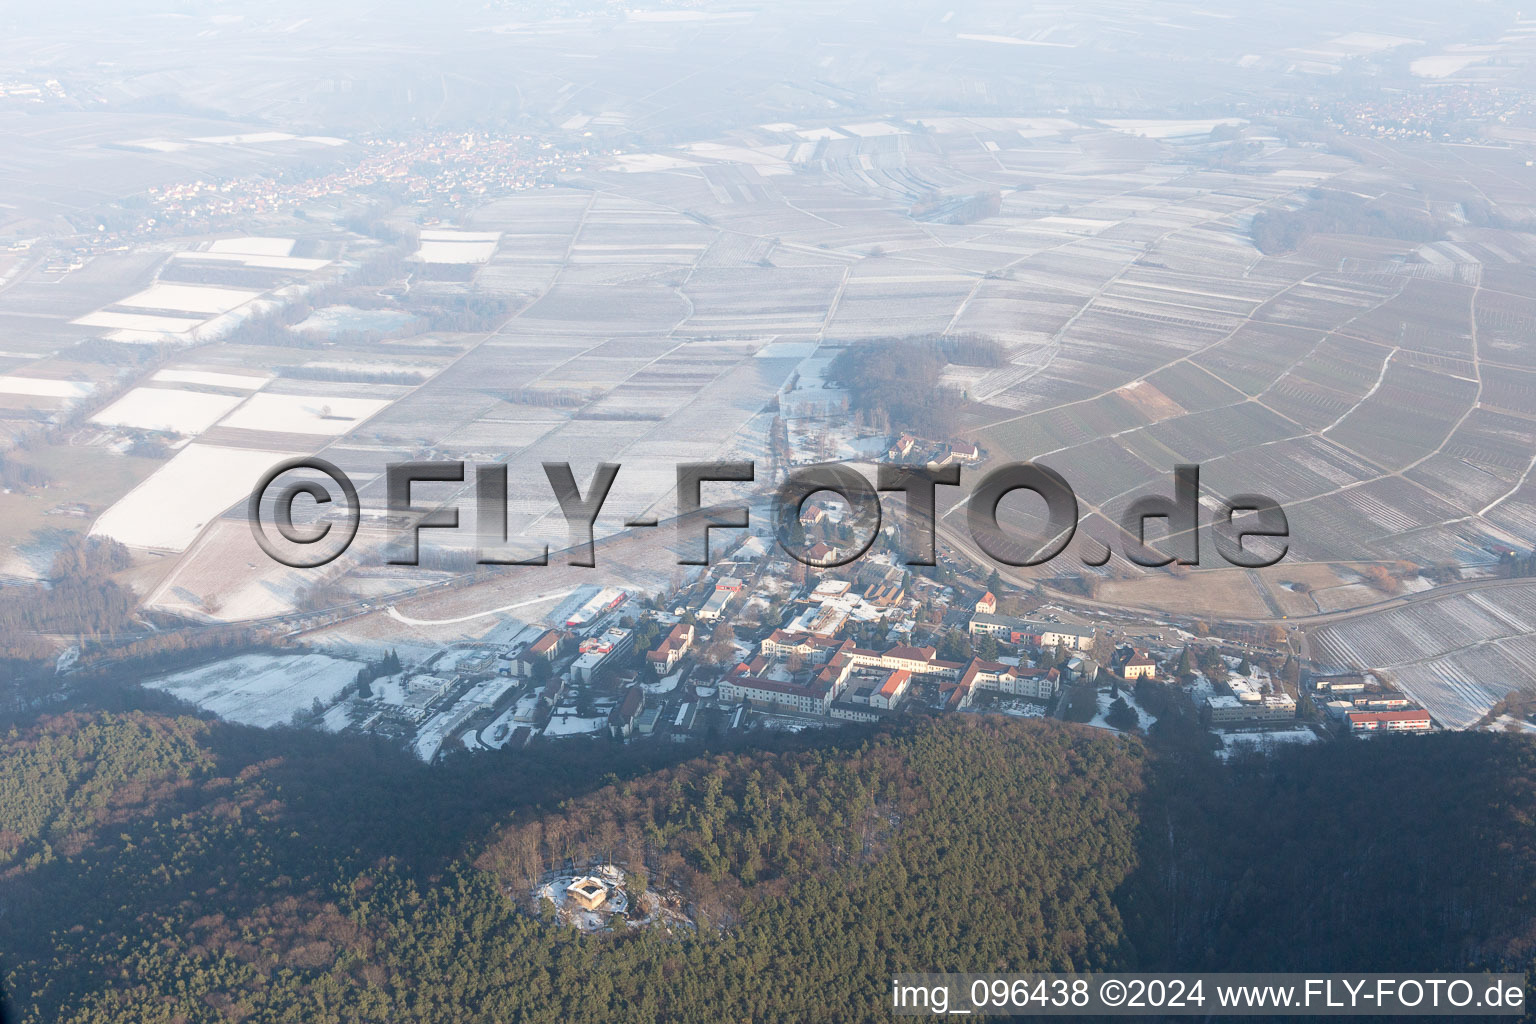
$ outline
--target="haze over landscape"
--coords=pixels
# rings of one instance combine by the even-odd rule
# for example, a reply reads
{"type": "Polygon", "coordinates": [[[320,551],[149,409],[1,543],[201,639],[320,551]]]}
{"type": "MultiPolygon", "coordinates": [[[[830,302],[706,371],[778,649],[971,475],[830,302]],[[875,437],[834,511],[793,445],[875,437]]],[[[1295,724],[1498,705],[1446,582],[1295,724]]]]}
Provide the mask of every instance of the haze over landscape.
{"type": "MultiPolygon", "coordinates": [[[[1536,22],[1512,3],[944,3],[517,0],[438,4],[62,2],[0,11],[0,519],[0,969],[15,1020],[875,1020],[892,973],[931,970],[1506,970],[1531,967],[1536,663],[1536,22]],[[251,491],[280,462],[321,458],[357,486],[357,537],[334,562],[295,569],[264,550],[251,524],[251,491]],[[976,536],[972,495],[987,475],[1029,461],[1058,472],[1076,495],[1079,526],[1057,558],[1010,565],[976,536]],[[911,509],[887,491],[876,530],[832,491],[816,491],[774,536],[774,492],[791,475],[830,462],[874,480],[893,464],[959,473],[936,493],[936,564],[923,565],[911,509]],[[710,531],[710,565],[690,564],[679,465],[751,462],[752,480],[707,482],[702,503],[749,507],[751,526],[710,531]],[[415,513],[457,509],[458,529],[421,529],[419,565],[395,556],[389,465],[468,463],[406,490],[415,513]],[[1216,553],[1220,517],[1256,493],[1281,506],[1286,530],[1252,567],[1216,553]],[[604,463],[619,467],[597,513],[589,567],[555,490],[559,463],[589,499],[604,463]],[[1199,466],[1199,495],[1149,531],[1150,559],[1124,533],[1182,465],[1199,466]],[[1199,559],[1183,557],[1178,516],[1198,521],[1199,559]]],[[[1039,531],[1041,506],[1015,491],[997,507],[1005,534],[1039,531]]],[[[299,526],[344,532],[348,509],[299,501],[299,526]]]]}

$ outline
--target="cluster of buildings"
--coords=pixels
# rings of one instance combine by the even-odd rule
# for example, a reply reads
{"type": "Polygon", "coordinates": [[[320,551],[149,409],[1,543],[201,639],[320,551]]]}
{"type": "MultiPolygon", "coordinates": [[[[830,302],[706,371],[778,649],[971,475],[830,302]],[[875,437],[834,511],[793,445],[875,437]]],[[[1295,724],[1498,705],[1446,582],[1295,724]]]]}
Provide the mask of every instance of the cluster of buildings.
{"type": "Polygon", "coordinates": [[[341,170],[297,180],[259,176],[216,181],[195,181],[148,189],[150,212],[142,230],[166,229],[188,221],[286,212],[309,202],[385,185],[396,187],[408,201],[459,203],[477,201],[489,195],[520,191],[552,183],[557,174],[580,170],[593,154],[586,147],[558,147],[525,134],[471,132],[426,134],[402,139],[364,139],[362,157],[341,170]]]}
{"type": "MultiPolygon", "coordinates": [[[[973,656],[946,660],[935,646],[898,642],[877,649],[863,646],[845,635],[848,625],[879,620],[886,612],[898,611],[889,635],[910,636],[914,625],[899,614],[904,596],[899,577],[876,570],[867,581],[824,578],[806,595],[805,609],[760,640],[756,655],[729,668],[719,685],[720,698],[778,711],[863,721],[879,720],[921,690],[934,709],[955,711],[969,709],[981,694],[1049,702],[1066,683],[1096,678],[1100,666],[1087,655],[1096,635],[1092,628],[1062,623],[1038,622],[997,615],[997,598],[989,591],[976,600],[965,627],[972,636],[996,639],[997,658],[973,656]],[[1059,651],[1070,655],[1057,667],[1059,651]]],[[[1110,668],[1131,673],[1124,678],[1155,677],[1156,665],[1144,652],[1125,647],[1125,657],[1110,668]]]]}
{"type": "Polygon", "coordinates": [[[910,462],[939,465],[960,464],[974,464],[982,460],[982,452],[976,444],[964,441],[929,441],[907,433],[901,433],[885,453],[890,461],[910,462]]]}
{"type": "Polygon", "coordinates": [[[1253,725],[1294,720],[1297,716],[1297,705],[1294,697],[1268,684],[1256,682],[1253,678],[1234,676],[1225,681],[1224,687],[1229,692],[1207,695],[1205,711],[1208,723],[1219,728],[1238,725],[1253,725]]]}
{"type": "Polygon", "coordinates": [[[958,662],[939,658],[935,647],[895,645],[880,651],[859,648],[852,639],[837,640],[812,634],[776,630],[761,642],[759,655],[732,668],[719,685],[721,698],[768,707],[855,720],[875,720],[898,707],[916,681],[935,684],[946,709],[959,710],[968,707],[979,692],[989,690],[1005,695],[1046,700],[1056,694],[1060,677],[1059,671],[973,658],[958,662]]]}
{"type": "MultiPolygon", "coordinates": [[[[786,561],[774,562],[762,548],[718,563],[672,594],[664,610],[615,588],[593,588],[557,612],[549,629],[527,629],[499,655],[500,673],[526,681],[495,710],[514,729],[514,745],[536,736],[688,737],[744,727],[801,728],[840,721],[872,722],[908,712],[937,713],[993,710],[1111,724],[1115,700],[1137,700],[1136,684],[1169,680],[1208,727],[1221,731],[1288,729],[1297,723],[1298,696],[1263,668],[1250,665],[1251,646],[1166,638],[1159,630],[1113,630],[1061,620],[1049,606],[1024,617],[1006,614],[992,591],[978,593],[954,572],[914,572],[899,567],[891,553],[877,552],[855,565],[806,577],[786,561]]],[[[1430,730],[1430,715],[1403,695],[1357,675],[1310,678],[1301,691],[1345,731],[1359,733],[1430,730]]]]}
{"type": "Polygon", "coordinates": [[[1381,138],[1460,142],[1483,142],[1483,131],[1489,124],[1527,124],[1533,112],[1531,94],[1524,88],[1492,85],[1433,82],[1406,89],[1382,90],[1366,98],[1338,100],[1319,105],[1315,103],[1305,112],[1321,120],[1330,130],[1381,138]]]}
{"type": "Polygon", "coordinates": [[[41,103],[51,100],[59,100],[69,98],[60,81],[51,77],[40,81],[33,81],[17,79],[0,80],[0,101],[6,101],[28,103],[41,103]]]}
{"type": "Polygon", "coordinates": [[[1329,719],[1338,723],[1343,730],[1356,734],[1373,734],[1387,732],[1428,732],[1433,726],[1429,712],[1416,704],[1406,695],[1361,674],[1315,676],[1312,681],[1313,699],[1323,710],[1329,719]]]}

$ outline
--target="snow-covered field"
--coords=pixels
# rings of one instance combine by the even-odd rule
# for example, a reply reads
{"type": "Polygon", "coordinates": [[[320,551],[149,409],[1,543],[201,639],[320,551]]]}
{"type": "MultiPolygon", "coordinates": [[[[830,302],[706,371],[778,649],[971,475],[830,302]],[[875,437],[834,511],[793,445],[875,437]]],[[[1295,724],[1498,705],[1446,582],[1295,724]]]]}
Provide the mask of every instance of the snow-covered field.
{"type": "Polygon", "coordinates": [[[95,386],[87,382],[13,376],[0,376],[0,393],[53,398],[77,398],[87,396],[95,386]]]}
{"type": "Polygon", "coordinates": [[[229,263],[253,268],[298,271],[313,271],[322,269],[332,261],[320,259],[209,251],[203,252],[195,251],[175,254],[173,258],[180,260],[194,260],[208,262],[229,263]]]}
{"type": "Polygon", "coordinates": [[[470,264],[487,262],[494,255],[501,236],[499,232],[474,232],[437,229],[420,231],[421,244],[415,258],[425,263],[440,264],[470,264]]]}
{"type": "Polygon", "coordinates": [[[1410,73],[1418,77],[1437,78],[1446,78],[1486,58],[1485,54],[1446,54],[1416,58],[1409,63],[1410,73]]]}
{"type": "Polygon", "coordinates": [[[323,703],[331,702],[356,676],[360,663],[320,654],[296,655],[246,655],[147,681],[145,685],[183,699],[230,721],[264,728],[288,723],[295,711],[308,711],[317,698],[323,703]]]}
{"type": "Polygon", "coordinates": [[[351,702],[343,702],[335,705],[327,710],[321,721],[321,728],[328,732],[335,733],[343,731],[351,724],[352,712],[355,705],[351,702]]]}
{"type": "Polygon", "coordinates": [[[254,396],[222,422],[221,426],[247,429],[332,436],[346,433],[363,420],[390,404],[388,400],[346,397],[286,395],[262,393],[254,396]]]}
{"type": "Polygon", "coordinates": [[[191,384],[251,391],[258,390],[266,384],[268,377],[221,372],[186,369],[165,369],[156,373],[151,379],[157,382],[191,384]]]}
{"type": "Polygon", "coordinates": [[[209,247],[209,252],[285,257],[290,255],[295,245],[295,239],[285,238],[248,236],[215,240],[209,247]]]}
{"type": "Polygon", "coordinates": [[[254,290],[175,283],[158,282],[149,288],[118,301],[116,305],[133,308],[209,314],[223,314],[259,296],[261,292],[254,290]]]}
{"type": "Polygon", "coordinates": [[[125,313],[109,311],[97,311],[71,321],[76,325],[107,328],[124,331],[143,332],[154,334],[181,334],[189,331],[205,322],[203,318],[177,317],[138,313],[125,313]]]}
{"type": "Polygon", "coordinates": [[[1220,735],[1224,747],[1218,753],[1218,757],[1225,758],[1240,750],[1262,750],[1281,744],[1304,744],[1318,742],[1317,733],[1303,726],[1284,730],[1249,732],[1225,732],[1220,735]]]}
{"type": "Polygon", "coordinates": [[[697,167],[697,162],[663,154],[634,153],[617,155],[616,160],[620,170],[628,172],[652,172],[697,167]]]}
{"type": "Polygon", "coordinates": [[[140,387],[134,389],[90,419],[97,424],[191,435],[201,433],[227,414],[244,399],[237,396],[164,388],[140,387]]]}
{"type": "Polygon", "coordinates": [[[1199,120],[1161,120],[1119,119],[1105,120],[1103,123],[1115,129],[1151,139],[1167,139],[1207,135],[1216,127],[1227,125],[1241,125],[1243,119],[1230,117],[1199,120]]]}
{"type": "Polygon", "coordinates": [[[293,453],[228,448],[191,443],[101,515],[91,529],[91,534],[110,537],[132,547],[184,550],[210,521],[248,494],[263,473],[293,453]]]}
{"type": "Polygon", "coordinates": [[[960,40],[1022,46],[1049,47],[1072,48],[1075,44],[1023,38],[1019,37],[994,34],[966,33],[957,33],[956,38],[960,40]]]}

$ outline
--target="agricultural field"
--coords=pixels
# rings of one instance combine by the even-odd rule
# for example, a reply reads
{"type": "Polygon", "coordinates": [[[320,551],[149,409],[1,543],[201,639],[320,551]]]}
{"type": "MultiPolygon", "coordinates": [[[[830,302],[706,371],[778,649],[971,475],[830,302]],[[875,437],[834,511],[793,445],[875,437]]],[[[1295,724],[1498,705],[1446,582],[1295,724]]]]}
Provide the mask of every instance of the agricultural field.
{"type": "Polygon", "coordinates": [[[144,685],[195,705],[226,720],[254,726],[267,727],[288,724],[296,712],[308,712],[316,701],[327,704],[355,679],[360,663],[321,654],[297,655],[248,655],[227,659],[203,667],[148,680],[144,685]]]}
{"type": "Polygon", "coordinates": [[[1513,691],[1536,691],[1528,665],[1536,652],[1536,583],[1521,583],[1481,593],[1454,594],[1362,616],[1315,631],[1311,638],[1313,656],[1326,666],[1368,667],[1391,679],[1451,728],[1466,728],[1480,719],[1492,705],[1513,691]]]}
{"type": "Polygon", "coordinates": [[[265,470],[295,453],[228,448],[193,442],[188,445],[94,521],[91,533],[112,538],[132,548],[184,551],[207,525],[238,501],[244,499],[265,470]]]}
{"type": "MultiPolygon", "coordinates": [[[[1435,210],[1507,188],[1523,171],[1505,155],[1377,145],[1352,153],[1290,143],[1267,127],[1230,119],[946,116],[781,120],[598,157],[559,183],[446,211],[401,207],[386,216],[392,235],[351,233],[335,210],[94,256],[66,274],[22,274],[0,294],[0,328],[16,328],[0,367],[0,423],[9,432],[66,424],[64,444],[90,452],[135,450],[134,472],[94,491],[82,525],[175,560],[145,584],[152,605],[193,617],[255,618],[292,609],[301,586],[270,567],[220,584],[216,565],[255,562],[239,533],[239,505],[254,476],[286,455],[319,453],[355,476],[367,510],[382,509],[384,465],[406,458],[457,458],[506,464],[510,533],[559,545],[565,532],[540,462],[568,460],[583,484],[600,461],[622,464],[599,537],[620,535],[626,518],[672,511],[676,463],[734,456],[766,461],[768,428],[781,420],[796,457],[866,458],[889,442],[823,376],[843,346],[916,336],[994,341],[997,358],[944,369],[959,438],[981,445],[987,465],[1038,458],[1072,482],[1085,521],[1115,520],[1138,495],[1166,489],[1175,464],[1199,463],[1208,512],[1221,497],[1258,491],[1283,503],[1292,526],[1288,560],[1276,570],[1145,573],[1117,557],[1097,585],[1100,599],[1118,606],[1264,621],[1350,610],[1373,601],[1362,568],[1456,566],[1477,574],[1536,535],[1536,359],[1530,356],[1532,243],[1523,231],[1451,218],[1435,240],[1315,233],[1287,251],[1261,251],[1252,240],[1255,215],[1300,207],[1319,185],[1372,202],[1419,196],[1435,210]],[[182,346],[169,362],[110,348],[151,341],[182,346]],[[347,286],[347,275],[376,258],[380,279],[347,286]],[[139,433],[175,434],[179,450],[145,444],[139,433]],[[282,321],[263,332],[241,328],[272,313],[282,321]]],[[[509,572],[472,587],[405,598],[345,627],[364,638],[400,629],[459,636],[495,625],[495,610],[569,589],[553,565],[545,578],[509,572]]],[[[297,136],[145,125],[138,150],[215,161],[226,149],[335,148],[297,136]]],[[[343,591],[382,599],[420,582],[358,561],[337,571],[343,591]]],[[[633,581],[666,582],[673,570],[666,550],[621,559],[633,581]]],[[[1353,637],[1332,655],[1369,667],[1394,653],[1353,637]]],[[[460,553],[472,542],[466,526],[427,543],[460,553]]],[[[463,505],[474,483],[422,492],[463,505]]],[[[1306,57],[1321,64],[1350,58],[1351,42],[1306,57]]],[[[1082,571],[1075,563],[1019,575],[1045,580],[1082,571]]],[[[1413,664],[1454,655],[1426,650],[1413,664]]]]}
{"type": "Polygon", "coordinates": [[[240,404],[243,399],[237,395],[228,395],[161,387],[145,387],[134,389],[91,418],[89,422],[102,425],[195,436],[205,430],[240,404]]]}

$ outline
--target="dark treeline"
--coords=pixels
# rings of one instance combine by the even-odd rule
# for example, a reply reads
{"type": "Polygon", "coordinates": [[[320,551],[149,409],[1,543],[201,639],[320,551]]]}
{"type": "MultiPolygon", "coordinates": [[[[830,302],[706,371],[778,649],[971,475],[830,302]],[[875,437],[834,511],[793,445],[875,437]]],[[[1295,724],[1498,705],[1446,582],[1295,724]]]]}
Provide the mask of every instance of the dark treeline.
{"type": "Polygon", "coordinates": [[[1339,234],[1372,236],[1419,242],[1434,241],[1444,236],[1444,226],[1423,210],[1400,206],[1390,206],[1350,193],[1333,190],[1317,189],[1311,191],[1305,204],[1296,210],[1262,210],[1253,217],[1249,232],[1256,247],[1266,255],[1294,251],[1309,237],[1315,234],[1339,234]]]}
{"type": "Polygon", "coordinates": [[[1512,578],[1525,578],[1536,576],[1536,549],[1523,555],[1513,551],[1507,551],[1500,553],[1499,564],[1502,575],[1512,578]]]}
{"type": "Polygon", "coordinates": [[[51,481],[46,471],[36,466],[18,460],[0,452],[0,487],[9,490],[22,490],[45,486],[51,481]]]}
{"type": "Polygon", "coordinates": [[[1325,745],[1219,764],[1209,757],[1061,723],[958,716],[764,741],[770,746],[698,756],[672,744],[550,743],[520,751],[457,756],[430,769],[373,740],[286,730],[262,731],[141,712],[45,718],[8,734],[0,761],[0,946],[18,1019],[67,1022],[278,1021],[303,1022],[885,1020],[888,977],[899,970],[1331,970],[1529,968],[1536,937],[1535,745],[1523,737],[1468,734],[1325,745]],[[550,866],[612,857],[655,886],[683,886],[699,931],[577,935],[529,909],[528,880],[550,866]]]}
{"type": "Polygon", "coordinates": [[[370,371],[354,369],[341,369],[332,367],[283,366],[276,368],[277,375],[283,378],[323,381],[352,382],[413,386],[423,383],[427,378],[425,374],[411,371],[370,371]]]}
{"type": "Polygon", "coordinates": [[[938,440],[953,435],[964,396],[958,390],[941,384],[942,371],[949,364],[990,367],[1004,365],[1007,357],[1001,345],[985,337],[966,336],[955,338],[912,338],[861,342],[844,348],[828,369],[829,379],[850,391],[852,409],[880,428],[906,431],[938,440]]]}
{"type": "Polygon", "coordinates": [[[918,200],[910,209],[910,214],[914,219],[930,222],[957,225],[967,224],[999,214],[1002,204],[1001,193],[995,191],[984,191],[962,196],[947,196],[937,193],[927,195],[918,200]]]}
{"type": "Polygon", "coordinates": [[[48,581],[36,585],[0,588],[0,644],[13,651],[28,648],[28,634],[43,633],[91,637],[121,629],[131,618],[138,601],[134,593],[110,577],[130,565],[126,548],[109,538],[70,536],[52,560],[48,581]]]}

